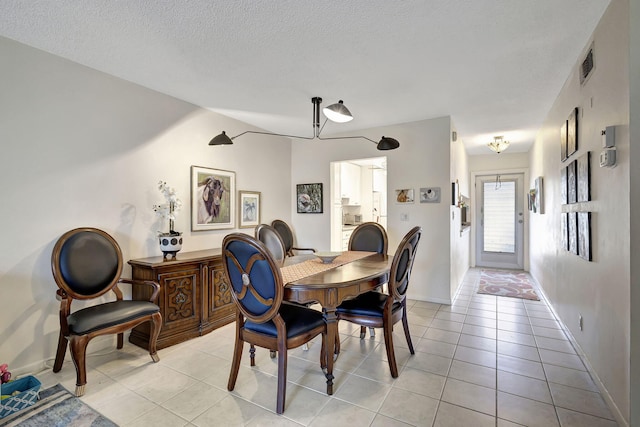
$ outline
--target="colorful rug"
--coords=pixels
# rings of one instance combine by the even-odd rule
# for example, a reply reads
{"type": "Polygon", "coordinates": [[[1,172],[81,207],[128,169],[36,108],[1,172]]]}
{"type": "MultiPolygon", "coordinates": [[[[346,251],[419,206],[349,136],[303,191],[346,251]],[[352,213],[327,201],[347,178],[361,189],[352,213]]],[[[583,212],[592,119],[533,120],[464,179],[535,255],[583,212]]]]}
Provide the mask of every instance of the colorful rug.
{"type": "Polygon", "coordinates": [[[59,426],[70,427],[117,427],[117,425],[87,405],[59,384],[39,392],[39,401],[32,406],[7,417],[0,419],[0,426],[41,427],[59,426]]]}
{"type": "Polygon", "coordinates": [[[480,281],[478,291],[479,294],[485,294],[533,300],[539,300],[539,299],[530,280],[528,273],[521,271],[498,270],[488,269],[482,269],[480,277],[480,281]]]}

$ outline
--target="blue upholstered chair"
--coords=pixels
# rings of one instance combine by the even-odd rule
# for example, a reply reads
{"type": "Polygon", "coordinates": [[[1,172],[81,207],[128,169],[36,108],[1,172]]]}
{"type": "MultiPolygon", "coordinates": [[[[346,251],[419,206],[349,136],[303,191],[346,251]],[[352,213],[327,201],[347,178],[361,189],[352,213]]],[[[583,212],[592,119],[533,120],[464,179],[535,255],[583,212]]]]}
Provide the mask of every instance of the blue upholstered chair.
{"type": "Polygon", "coordinates": [[[155,348],[162,324],[162,317],[155,302],[160,289],[156,282],[148,281],[134,281],[120,277],[123,267],[122,251],[116,241],[104,231],[93,228],[77,228],[62,235],[55,244],[52,254],[52,270],[54,279],[59,288],[56,294],[60,300],[60,332],[56,357],[52,372],[59,372],[62,368],[68,342],[71,348],[71,355],[76,368],[77,377],[75,395],[83,396],[86,383],[86,349],[89,342],[94,337],[107,334],[117,334],[117,349],[123,348],[123,332],[145,322],[150,322],[149,354],[154,362],[160,361],[155,348]],[[124,300],[122,292],[118,287],[119,283],[148,287],[149,301],[124,300]],[[72,300],[91,300],[101,297],[111,291],[115,293],[116,300],[89,306],[71,313],[72,300]]]}
{"type": "Polygon", "coordinates": [[[353,299],[345,301],[338,307],[336,312],[339,320],[345,320],[366,327],[383,328],[386,351],[392,377],[396,378],[398,373],[393,344],[393,325],[402,320],[405,335],[410,353],[415,354],[409,331],[406,304],[406,294],[408,289],[412,268],[415,258],[417,246],[421,236],[421,227],[413,227],[405,236],[399,245],[393,259],[389,277],[388,294],[376,291],[370,291],[360,295],[353,299]]]}
{"type": "MultiPolygon", "coordinates": [[[[237,378],[245,342],[278,352],[278,384],[276,411],[279,415],[284,412],[286,392],[287,350],[300,346],[318,335],[322,334],[322,348],[320,354],[320,364],[322,369],[326,368],[326,325],[321,312],[300,305],[283,302],[283,284],[280,269],[263,243],[245,234],[233,233],[224,238],[222,246],[223,264],[227,278],[232,287],[232,294],[238,309],[236,313],[236,338],[233,358],[228,385],[228,391],[234,389],[237,378]]],[[[255,366],[255,352],[252,347],[250,351],[251,366],[255,366]]]]}

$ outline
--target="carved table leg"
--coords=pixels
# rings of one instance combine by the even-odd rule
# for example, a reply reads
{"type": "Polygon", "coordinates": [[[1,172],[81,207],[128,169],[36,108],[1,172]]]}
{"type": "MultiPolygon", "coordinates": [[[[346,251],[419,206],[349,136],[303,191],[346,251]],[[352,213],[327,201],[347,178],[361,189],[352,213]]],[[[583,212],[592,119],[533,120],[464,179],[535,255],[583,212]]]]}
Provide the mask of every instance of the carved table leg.
{"type": "Polygon", "coordinates": [[[327,342],[327,365],[325,375],[327,379],[327,395],[333,395],[333,371],[335,347],[335,341],[338,335],[338,323],[335,308],[331,309],[323,309],[323,315],[327,325],[327,334],[326,338],[327,342]]]}

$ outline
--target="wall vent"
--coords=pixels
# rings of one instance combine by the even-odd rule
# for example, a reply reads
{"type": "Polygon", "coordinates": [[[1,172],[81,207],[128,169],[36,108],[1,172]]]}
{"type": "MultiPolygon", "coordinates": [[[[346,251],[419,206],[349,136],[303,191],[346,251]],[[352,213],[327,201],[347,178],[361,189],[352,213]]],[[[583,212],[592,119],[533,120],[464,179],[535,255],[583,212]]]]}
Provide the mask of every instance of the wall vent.
{"type": "Polygon", "coordinates": [[[594,53],[593,44],[592,44],[580,66],[580,84],[585,85],[588,79],[593,72],[595,66],[594,57],[594,53]]]}

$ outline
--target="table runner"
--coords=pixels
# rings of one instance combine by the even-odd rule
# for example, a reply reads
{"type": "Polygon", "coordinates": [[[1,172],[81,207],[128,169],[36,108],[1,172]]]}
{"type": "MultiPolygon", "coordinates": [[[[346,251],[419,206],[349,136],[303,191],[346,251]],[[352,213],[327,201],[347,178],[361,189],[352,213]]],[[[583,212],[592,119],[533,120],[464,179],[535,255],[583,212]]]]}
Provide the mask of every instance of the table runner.
{"type": "Polygon", "coordinates": [[[356,251],[346,251],[336,258],[330,263],[323,263],[321,259],[317,258],[308,260],[300,263],[287,266],[281,268],[281,272],[284,284],[288,283],[334,268],[365,257],[373,254],[376,252],[356,251]]]}

